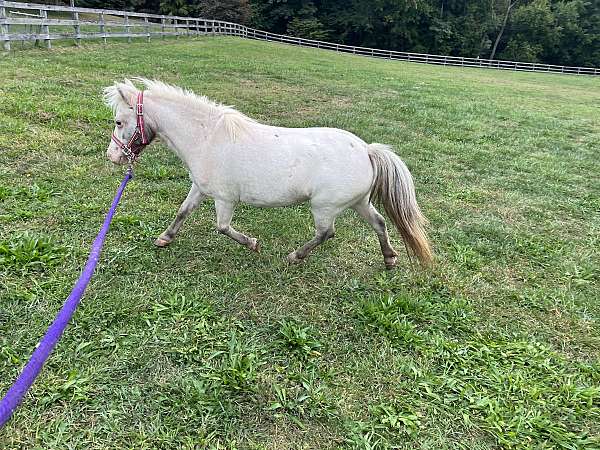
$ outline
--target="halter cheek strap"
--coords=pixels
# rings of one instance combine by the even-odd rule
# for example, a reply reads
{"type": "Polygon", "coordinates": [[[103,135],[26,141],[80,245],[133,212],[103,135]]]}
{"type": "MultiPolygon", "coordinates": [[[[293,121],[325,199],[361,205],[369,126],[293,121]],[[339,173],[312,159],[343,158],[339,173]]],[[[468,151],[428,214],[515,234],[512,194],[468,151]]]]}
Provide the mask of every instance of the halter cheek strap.
{"type": "Polygon", "coordinates": [[[124,143],[113,133],[111,137],[112,141],[118,146],[128,159],[130,164],[134,162],[141,152],[149,143],[145,130],[143,108],[143,96],[144,92],[140,91],[138,94],[135,108],[136,114],[136,128],[133,134],[127,144],[124,143]],[[138,138],[141,138],[141,142],[137,142],[138,138]]]}
{"type": "Polygon", "coordinates": [[[136,107],[137,121],[137,128],[141,134],[142,139],[142,143],[144,146],[148,144],[148,140],[145,131],[144,125],[143,106],[143,99],[144,91],[140,91],[138,95],[136,107]]]}

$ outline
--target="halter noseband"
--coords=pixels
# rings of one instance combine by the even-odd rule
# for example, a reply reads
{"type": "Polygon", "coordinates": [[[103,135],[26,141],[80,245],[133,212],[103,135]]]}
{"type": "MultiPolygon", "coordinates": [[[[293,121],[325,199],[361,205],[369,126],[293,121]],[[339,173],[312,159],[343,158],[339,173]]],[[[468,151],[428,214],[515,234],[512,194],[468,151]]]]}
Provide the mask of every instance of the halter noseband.
{"type": "Polygon", "coordinates": [[[115,135],[114,130],[111,138],[119,147],[128,160],[130,165],[134,162],[141,152],[149,143],[145,132],[143,110],[143,91],[139,91],[137,98],[136,107],[137,124],[134,132],[127,144],[124,143],[115,135]],[[140,139],[141,137],[141,142],[136,142],[140,139]]]}

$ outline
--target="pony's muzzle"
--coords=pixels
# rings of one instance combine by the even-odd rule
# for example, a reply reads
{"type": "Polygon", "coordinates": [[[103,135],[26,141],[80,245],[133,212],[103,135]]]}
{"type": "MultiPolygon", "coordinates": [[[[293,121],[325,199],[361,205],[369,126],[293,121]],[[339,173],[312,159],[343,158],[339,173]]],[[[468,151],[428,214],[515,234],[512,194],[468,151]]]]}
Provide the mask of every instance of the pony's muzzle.
{"type": "Polygon", "coordinates": [[[108,148],[106,154],[107,158],[113,163],[119,165],[123,165],[129,163],[126,157],[121,150],[116,145],[112,144],[108,148]]]}

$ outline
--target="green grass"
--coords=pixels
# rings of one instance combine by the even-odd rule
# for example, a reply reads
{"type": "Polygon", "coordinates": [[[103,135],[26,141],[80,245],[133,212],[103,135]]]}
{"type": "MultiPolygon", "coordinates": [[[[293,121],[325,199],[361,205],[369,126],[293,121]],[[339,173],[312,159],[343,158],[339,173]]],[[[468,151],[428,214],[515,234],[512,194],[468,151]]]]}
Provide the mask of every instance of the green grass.
{"type": "Polygon", "coordinates": [[[230,38],[203,38],[194,40],[102,45],[19,52],[0,58],[0,392],[6,392],[75,282],[123,172],[104,159],[111,131],[111,113],[101,102],[101,88],[127,76],[147,76],[190,88],[271,124],[290,126],[331,126],[350,130],[367,141],[392,144],[415,176],[419,201],[428,219],[437,261],[432,272],[414,271],[403,257],[397,270],[386,273],[374,233],[352,212],[338,218],[336,238],[319,248],[304,265],[289,267],[283,257],[314,233],[307,206],[279,209],[238,208],[233,223],[261,240],[263,252],[257,256],[214,231],[214,208],[208,201],[191,217],[172,246],[159,251],[151,243],[173,218],[190,185],[187,174],[176,157],[160,144],[146,150],[120,205],[97,272],[70,326],[25,401],[0,436],[1,448],[237,448],[241,449],[434,448],[600,448],[600,122],[600,80],[591,78],[438,67],[377,60],[230,38]]]}

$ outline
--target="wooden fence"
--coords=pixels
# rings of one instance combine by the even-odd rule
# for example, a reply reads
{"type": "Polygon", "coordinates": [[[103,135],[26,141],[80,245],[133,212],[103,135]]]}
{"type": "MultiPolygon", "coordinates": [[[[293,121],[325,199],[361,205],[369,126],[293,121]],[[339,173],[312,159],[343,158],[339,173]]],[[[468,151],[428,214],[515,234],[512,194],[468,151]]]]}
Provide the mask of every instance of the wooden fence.
{"type": "Polygon", "coordinates": [[[12,42],[32,41],[37,45],[44,45],[50,49],[54,40],[72,40],[79,46],[82,39],[102,39],[105,43],[108,38],[124,38],[130,41],[134,38],[143,38],[149,40],[153,37],[212,35],[230,35],[259,40],[280,42],[295,45],[325,49],[371,57],[439,65],[486,68],[518,71],[545,72],[584,75],[600,75],[600,68],[579,67],[449,56],[404,52],[352,46],[277,34],[251,28],[238,24],[224,21],[195,18],[149,14],[121,11],[25,3],[0,0],[0,40],[5,51],[10,51],[12,42]]]}

